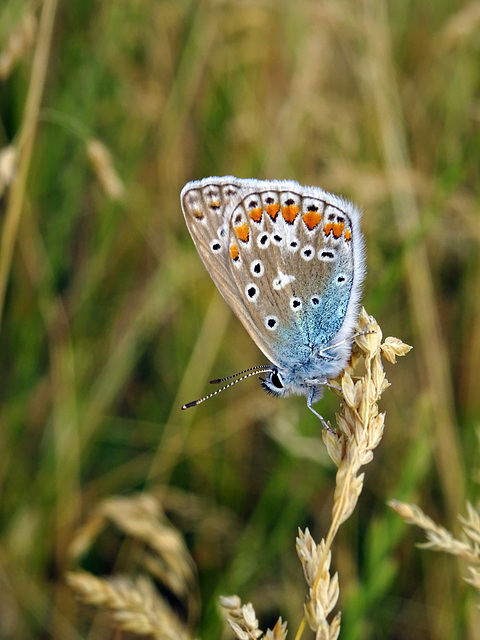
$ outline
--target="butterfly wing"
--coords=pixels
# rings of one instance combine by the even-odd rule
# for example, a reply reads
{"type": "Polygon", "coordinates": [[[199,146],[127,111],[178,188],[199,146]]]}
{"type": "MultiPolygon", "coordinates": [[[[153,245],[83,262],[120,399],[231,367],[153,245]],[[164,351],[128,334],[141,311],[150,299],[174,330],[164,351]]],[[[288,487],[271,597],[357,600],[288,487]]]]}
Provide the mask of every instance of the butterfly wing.
{"type": "Polygon", "coordinates": [[[182,191],[182,206],[188,227],[201,257],[218,289],[242,322],[252,338],[274,365],[289,369],[296,365],[301,367],[313,354],[335,341],[342,341],[352,330],[356,314],[348,313],[357,307],[364,270],[363,246],[359,226],[359,212],[350,204],[315,187],[303,187],[292,181],[241,180],[229,176],[221,178],[211,178],[187,184],[182,191]]]}
{"type": "Polygon", "coordinates": [[[213,177],[187,183],[181,193],[182,208],[187,226],[200,256],[205,266],[220,292],[244,326],[252,338],[270,361],[276,364],[275,351],[266,340],[261,340],[256,326],[258,315],[257,308],[246,302],[245,285],[237,272],[244,263],[238,259],[238,247],[231,235],[238,239],[241,230],[232,221],[233,213],[242,201],[246,199],[251,192],[261,190],[263,182],[256,180],[241,180],[229,175],[224,177],[213,177]]]}
{"type": "Polygon", "coordinates": [[[217,287],[231,306],[231,297],[236,291],[236,286],[231,277],[230,270],[230,261],[228,257],[228,247],[229,221],[233,207],[240,201],[241,185],[242,181],[231,176],[220,178],[214,177],[187,183],[181,193],[181,204],[187,226],[200,256],[217,287]]]}
{"type": "MultiPolygon", "coordinates": [[[[352,334],[364,271],[363,243],[359,227],[360,212],[352,205],[315,187],[303,187],[293,181],[278,181],[274,182],[252,181],[250,190],[234,208],[230,219],[229,252],[232,265],[231,271],[242,299],[237,305],[245,308],[249,318],[246,328],[257,344],[273,363],[284,369],[307,367],[313,356],[334,343],[341,342],[352,334]]],[[[344,353],[350,349],[346,343],[344,353]]]]}

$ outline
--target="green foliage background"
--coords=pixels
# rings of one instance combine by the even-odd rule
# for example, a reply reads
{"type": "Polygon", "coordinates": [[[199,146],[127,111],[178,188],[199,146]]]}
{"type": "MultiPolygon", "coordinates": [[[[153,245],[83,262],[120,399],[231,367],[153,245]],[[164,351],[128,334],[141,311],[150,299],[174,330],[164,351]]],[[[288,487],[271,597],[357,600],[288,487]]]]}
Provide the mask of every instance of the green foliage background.
{"type": "MultiPolygon", "coordinates": [[[[369,468],[359,508],[340,533],[332,561],[341,578],[342,639],[478,639],[478,597],[461,581],[466,569],[449,558],[415,549],[421,533],[406,528],[384,503],[390,498],[418,502],[431,517],[455,530],[457,514],[478,497],[478,448],[480,341],[479,185],[480,181],[480,14],[478,3],[357,0],[122,0],[112,3],[74,0],[57,4],[49,57],[37,49],[42,36],[42,14],[52,2],[7,1],[0,12],[0,50],[4,51],[27,13],[39,20],[34,42],[23,51],[0,85],[0,147],[15,146],[24,153],[25,104],[38,80],[33,58],[42,56],[47,65],[36,131],[31,160],[24,188],[16,172],[1,196],[2,269],[7,282],[0,335],[0,638],[101,637],[81,631],[73,598],[62,578],[70,564],[68,548],[76,530],[99,501],[108,496],[146,491],[161,495],[168,514],[185,535],[198,569],[203,608],[198,636],[220,638],[222,626],[215,604],[218,594],[235,592],[254,604],[264,629],[281,614],[293,631],[301,617],[305,589],[294,547],[297,526],[308,526],[319,540],[328,526],[335,474],[320,441],[319,425],[301,399],[274,400],[249,381],[191,411],[181,412],[180,405],[208,391],[208,380],[264,361],[223,301],[202,266],[183,221],[178,195],[186,181],[212,175],[296,179],[348,197],[361,206],[369,260],[364,302],[385,332],[413,345],[415,350],[387,372],[392,385],[382,401],[387,414],[385,440],[369,468]],[[92,139],[105,144],[124,193],[105,191],[102,170],[91,163],[86,148],[92,139]],[[13,196],[24,198],[18,226],[12,233],[9,224],[13,196]],[[179,516],[193,498],[203,515],[194,521],[179,516]]],[[[320,407],[323,415],[332,420],[339,401],[328,392],[320,407]]],[[[101,573],[104,557],[92,569],[101,573]]]]}

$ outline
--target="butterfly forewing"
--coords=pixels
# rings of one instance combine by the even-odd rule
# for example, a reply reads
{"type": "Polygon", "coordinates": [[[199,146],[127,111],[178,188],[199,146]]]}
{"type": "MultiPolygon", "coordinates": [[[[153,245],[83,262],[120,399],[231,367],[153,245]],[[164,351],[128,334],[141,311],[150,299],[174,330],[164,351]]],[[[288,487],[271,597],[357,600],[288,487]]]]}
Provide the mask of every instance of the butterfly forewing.
{"type": "Polygon", "coordinates": [[[236,294],[236,286],[231,277],[230,270],[231,262],[228,257],[228,245],[229,223],[233,207],[238,203],[241,190],[241,180],[231,177],[226,177],[221,179],[213,178],[187,183],[182,191],[181,196],[182,207],[187,226],[202,260],[219,290],[230,305],[232,305],[232,295],[236,294]]]}

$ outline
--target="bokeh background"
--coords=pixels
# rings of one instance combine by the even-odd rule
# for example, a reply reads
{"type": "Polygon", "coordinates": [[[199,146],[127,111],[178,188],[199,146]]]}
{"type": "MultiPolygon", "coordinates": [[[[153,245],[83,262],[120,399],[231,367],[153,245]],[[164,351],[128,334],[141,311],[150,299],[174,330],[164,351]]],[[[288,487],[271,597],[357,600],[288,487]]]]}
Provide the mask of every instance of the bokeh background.
{"type": "MultiPolygon", "coordinates": [[[[336,539],[331,566],[340,574],[343,639],[479,639],[478,594],[462,580],[467,568],[452,558],[416,548],[422,533],[406,526],[385,504],[390,497],[417,503],[440,524],[458,532],[458,515],[478,499],[480,388],[480,216],[480,2],[447,1],[365,0],[121,0],[113,3],[6,0],[0,11],[0,167],[1,211],[0,298],[0,638],[105,638],[114,633],[79,608],[63,576],[74,564],[70,547],[79,529],[105,498],[149,493],[158,498],[196,563],[201,609],[194,633],[203,638],[229,637],[215,604],[219,594],[237,593],[255,605],[263,629],[282,615],[293,633],[301,618],[305,587],[295,549],[296,528],[308,526],[318,541],[328,528],[336,472],[320,439],[320,425],[299,397],[281,401],[265,395],[254,378],[190,411],[180,412],[180,405],[210,391],[208,380],[265,361],[212,284],[187,233],[178,196],[186,181],[212,175],[295,179],[350,198],[362,208],[368,256],[364,304],[385,332],[414,346],[411,353],[386,371],[391,384],[380,407],[387,412],[385,436],[373,462],[366,469],[366,485],[357,510],[336,539]]],[[[99,576],[116,569],[116,547],[109,537],[88,557],[88,569],[99,576]]],[[[339,398],[328,392],[320,405],[322,414],[333,421],[339,398]]]]}

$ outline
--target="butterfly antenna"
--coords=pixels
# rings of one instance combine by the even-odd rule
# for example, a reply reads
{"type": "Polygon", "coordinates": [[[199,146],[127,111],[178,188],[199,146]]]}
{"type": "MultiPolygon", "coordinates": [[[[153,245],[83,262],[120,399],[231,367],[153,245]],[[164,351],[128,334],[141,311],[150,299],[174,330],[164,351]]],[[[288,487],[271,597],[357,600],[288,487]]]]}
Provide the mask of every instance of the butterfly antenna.
{"type": "Polygon", "coordinates": [[[219,389],[201,398],[185,404],[180,408],[183,410],[196,406],[240,382],[246,379],[259,374],[271,372],[271,367],[260,366],[256,366],[223,379],[212,380],[211,383],[220,382],[234,378],[236,378],[233,381],[219,389]]]}
{"type": "Polygon", "coordinates": [[[254,375],[267,372],[271,370],[271,367],[267,368],[269,365],[256,365],[258,366],[251,367],[239,372],[232,375],[226,377],[213,379],[209,381],[211,385],[212,384],[218,384],[226,381],[231,380],[240,376],[244,376],[243,379],[250,376],[243,375],[252,372],[251,375],[254,375]]]}

